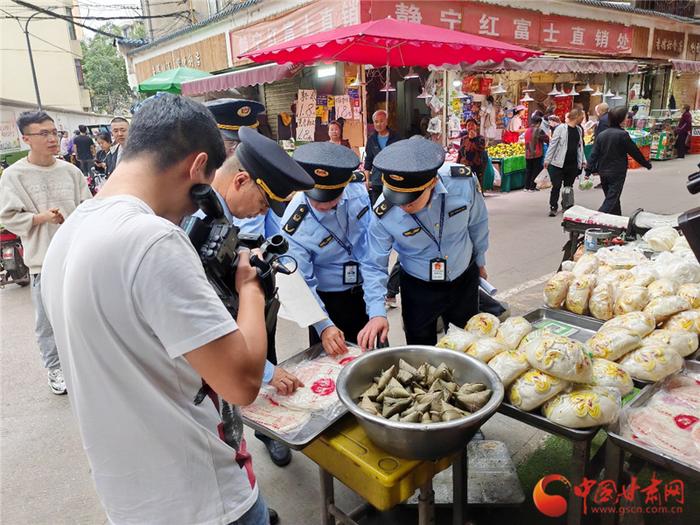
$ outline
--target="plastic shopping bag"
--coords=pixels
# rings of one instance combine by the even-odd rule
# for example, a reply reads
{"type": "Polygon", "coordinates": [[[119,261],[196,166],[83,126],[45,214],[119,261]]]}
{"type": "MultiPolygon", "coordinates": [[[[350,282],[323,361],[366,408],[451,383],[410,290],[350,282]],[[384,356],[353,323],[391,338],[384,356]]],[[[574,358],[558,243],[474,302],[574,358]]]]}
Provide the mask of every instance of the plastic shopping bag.
{"type": "Polygon", "coordinates": [[[580,176],[579,179],[579,189],[584,191],[592,189],[594,185],[590,177],[584,176],[580,176]]]}
{"type": "Polygon", "coordinates": [[[551,188],[552,184],[548,171],[544,168],[540,173],[535,179],[535,184],[538,189],[544,189],[551,188]]]}

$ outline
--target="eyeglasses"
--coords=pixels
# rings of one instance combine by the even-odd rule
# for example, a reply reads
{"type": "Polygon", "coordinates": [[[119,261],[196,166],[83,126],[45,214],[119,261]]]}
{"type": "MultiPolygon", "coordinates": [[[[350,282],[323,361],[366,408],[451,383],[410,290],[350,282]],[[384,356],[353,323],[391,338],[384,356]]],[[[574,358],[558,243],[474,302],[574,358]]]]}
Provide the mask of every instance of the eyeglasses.
{"type": "Polygon", "coordinates": [[[58,135],[58,131],[56,130],[42,130],[41,132],[35,133],[24,133],[24,135],[29,136],[39,136],[45,139],[49,137],[50,136],[57,137],[58,135]]]}

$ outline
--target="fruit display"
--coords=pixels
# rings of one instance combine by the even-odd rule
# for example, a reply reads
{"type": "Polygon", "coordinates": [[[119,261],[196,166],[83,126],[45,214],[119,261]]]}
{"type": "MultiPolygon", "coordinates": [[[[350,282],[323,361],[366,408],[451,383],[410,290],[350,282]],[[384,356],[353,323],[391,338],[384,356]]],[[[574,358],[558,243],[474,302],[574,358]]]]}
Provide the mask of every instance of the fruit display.
{"type": "Polygon", "coordinates": [[[642,130],[627,130],[630,136],[634,142],[638,147],[649,146],[652,144],[652,136],[649,132],[642,130]]]}
{"type": "Polygon", "coordinates": [[[508,144],[504,143],[487,147],[487,154],[493,159],[502,159],[520,156],[525,156],[525,143],[512,143],[508,144]]]}

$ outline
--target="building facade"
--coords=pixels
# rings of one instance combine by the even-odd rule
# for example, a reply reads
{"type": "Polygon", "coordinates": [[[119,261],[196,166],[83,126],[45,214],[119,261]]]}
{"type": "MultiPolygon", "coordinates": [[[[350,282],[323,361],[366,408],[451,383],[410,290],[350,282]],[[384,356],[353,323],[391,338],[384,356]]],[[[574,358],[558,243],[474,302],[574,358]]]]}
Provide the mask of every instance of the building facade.
{"type": "MultiPolygon", "coordinates": [[[[47,16],[14,4],[2,7],[8,14],[0,20],[0,71],[0,98],[35,105],[37,101],[30,63],[25,28],[30,39],[40,97],[43,105],[75,111],[88,111],[91,107],[89,91],[85,88],[82,69],[82,54],[80,44],[81,28],[68,21],[47,16]]],[[[36,0],[34,4],[68,16],[78,13],[77,0],[36,0]]]]}

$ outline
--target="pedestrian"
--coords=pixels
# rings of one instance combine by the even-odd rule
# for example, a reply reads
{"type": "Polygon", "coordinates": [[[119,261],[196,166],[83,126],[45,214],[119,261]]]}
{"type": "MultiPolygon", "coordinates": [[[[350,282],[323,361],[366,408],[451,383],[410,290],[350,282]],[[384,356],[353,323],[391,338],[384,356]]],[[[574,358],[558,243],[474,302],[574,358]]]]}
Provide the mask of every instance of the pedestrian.
{"type": "Polygon", "coordinates": [[[475,120],[469,119],[466,123],[466,134],[462,139],[458,153],[458,157],[457,162],[469,167],[479,182],[479,189],[483,188],[483,179],[486,166],[486,146],[484,138],[478,134],[478,128],[475,120]]]}
{"type": "MultiPolygon", "coordinates": [[[[268,170],[254,162],[249,161],[247,169],[241,159],[246,157],[246,146],[240,152],[242,129],[257,130],[258,115],[265,111],[264,105],[253,100],[225,98],[207,102],[206,106],[214,116],[226,149],[227,159],[218,171],[211,185],[219,198],[227,221],[240,229],[240,233],[269,238],[281,232],[279,218],[285,210],[282,206],[293,187],[301,189],[301,186],[280,186],[288,176],[278,180],[282,170],[306,180],[310,186],[312,182],[305,172],[285,154],[276,160],[276,167],[268,170]],[[279,188],[281,200],[276,200],[264,192],[263,186],[279,188]],[[277,210],[276,214],[270,207],[273,202],[277,210]]],[[[277,318],[276,313],[280,305],[276,297],[266,304],[267,353],[262,383],[271,385],[282,395],[292,394],[301,383],[296,376],[277,366],[276,339],[277,318]]],[[[271,460],[276,466],[284,467],[292,461],[291,450],[287,445],[256,431],[254,435],[265,445],[271,460]]],[[[265,144],[264,148],[279,155],[282,149],[270,147],[269,141],[262,141],[252,132],[253,139],[265,144]]]]}
{"type": "Polygon", "coordinates": [[[106,171],[106,159],[110,152],[112,145],[110,133],[104,132],[98,135],[97,142],[99,149],[96,154],[95,159],[95,168],[97,172],[104,174],[106,171]]]}
{"type": "Polygon", "coordinates": [[[585,165],[583,138],[583,131],[580,125],[583,118],[583,112],[575,107],[566,115],[566,125],[556,126],[544,160],[544,168],[548,169],[552,185],[550,196],[550,217],[556,216],[560,191],[562,194],[562,207],[564,211],[573,205],[573,183],[585,165]]]}
{"type": "Polygon", "coordinates": [[[374,159],[379,152],[389,145],[397,142],[400,138],[397,133],[388,128],[388,113],[384,110],[376,110],[372,117],[375,130],[368,138],[365,150],[364,170],[371,202],[374,204],[382,192],[381,176],[378,170],[374,168],[373,163],[374,159]]]}
{"type": "Polygon", "coordinates": [[[335,144],[344,146],[348,148],[351,148],[349,141],[343,138],[343,132],[342,125],[336,120],[332,120],[328,125],[329,142],[335,144]]]}
{"type": "Polygon", "coordinates": [[[594,132],[594,139],[597,139],[598,135],[604,131],[609,128],[609,107],[607,103],[603,102],[595,106],[595,112],[598,118],[598,122],[594,132]]]}
{"type": "Polygon", "coordinates": [[[110,124],[113,143],[110,153],[106,159],[106,176],[108,177],[115,170],[118,163],[120,162],[123,149],[127,141],[129,129],[129,123],[124,117],[114,117],[110,124]]]}
{"type": "MultiPolygon", "coordinates": [[[[419,137],[413,137],[388,147],[377,156],[375,164],[381,171],[384,190],[373,209],[369,235],[369,256],[364,273],[369,304],[376,305],[388,278],[387,266],[392,248],[397,252],[401,268],[402,315],[407,344],[435,345],[437,338],[437,319],[442,318],[445,326],[451,323],[461,327],[478,311],[479,276],[486,279],[485,256],[488,245],[488,217],[485,203],[474,178],[463,165],[444,163],[445,153],[440,145],[419,137]]],[[[378,308],[369,312],[370,320],[359,334],[359,345],[364,348],[372,348],[377,340],[384,341],[389,327],[385,312],[378,308]]]]}
{"type": "MultiPolygon", "coordinates": [[[[374,133],[369,137],[366,145],[364,166],[366,183],[372,205],[374,204],[382,193],[382,188],[381,173],[373,165],[374,158],[386,147],[400,140],[399,135],[388,128],[388,115],[386,111],[382,110],[376,110],[372,117],[375,129],[374,133]]],[[[387,285],[387,289],[385,298],[386,306],[390,308],[398,308],[397,296],[400,291],[399,265],[397,262],[392,269],[390,278],[387,285]]]]}
{"type": "Polygon", "coordinates": [[[29,154],[4,170],[3,175],[0,179],[0,223],[22,239],[24,250],[24,260],[32,276],[31,293],[35,311],[35,332],[43,363],[48,375],[48,383],[52,393],[59,395],[66,394],[66,387],[52,327],[47,316],[41,293],[43,269],[49,244],[61,225],[80,203],[91,197],[87,184],[79,169],[67,162],[55,158],[59,151],[58,134],[53,118],[44,111],[22,112],[16,122],[24,143],[30,147],[29,154]]]}
{"type": "Polygon", "coordinates": [[[550,104],[546,109],[542,117],[542,122],[541,127],[542,131],[546,133],[547,137],[550,138],[554,127],[557,125],[550,126],[550,120],[552,117],[556,117],[556,106],[550,104]]]}
{"type": "Polygon", "coordinates": [[[484,137],[487,146],[497,138],[496,111],[495,102],[492,95],[487,95],[485,103],[481,105],[480,112],[480,135],[484,137]]]}
{"type": "Polygon", "coordinates": [[[542,116],[532,116],[530,122],[530,126],[525,133],[526,180],[525,191],[539,191],[536,185],[535,180],[543,168],[544,148],[544,144],[549,142],[549,138],[541,128],[542,116]]]}
{"type": "Polygon", "coordinates": [[[610,127],[598,136],[594,144],[587,173],[600,174],[602,188],[604,192],[605,199],[598,211],[615,215],[622,215],[620,199],[626,177],[628,165],[628,155],[641,165],[649,169],[653,166],[644,156],[631,138],[628,132],[621,127],[627,116],[627,107],[619,106],[612,109],[609,113],[610,127]]]}
{"type": "Polygon", "coordinates": [[[523,105],[517,105],[513,111],[513,116],[508,123],[506,130],[503,134],[503,142],[508,143],[517,143],[521,134],[525,131],[526,127],[524,123],[527,116],[527,108],[523,105]]]}
{"type": "Polygon", "coordinates": [[[674,146],[676,149],[678,158],[684,158],[687,150],[689,138],[692,126],[692,117],[690,111],[690,106],[686,104],[683,107],[683,112],[681,116],[679,124],[676,129],[676,133],[677,137],[674,146]]]}
{"type": "Polygon", "coordinates": [[[65,369],[69,396],[98,495],[111,524],[146,523],[153,525],[178,523],[267,524],[270,519],[242,436],[242,420],[234,413],[238,440],[220,438],[232,429],[224,425],[216,407],[225,400],[234,405],[248,405],[256,399],[261,384],[266,348],[263,289],[245,251],[240,253],[233,283],[239,297],[239,318],[234,320],[207,279],[202,263],[186,233],[179,226],[181,219],[196,210],[189,194],[194,185],[209,184],[225,157],[225,149],[212,115],[203,105],[184,97],[167,94],[144,102],[134,116],[130,135],[118,166],[95,199],[81,205],[54,238],[47,255],[43,295],[65,369]],[[204,383],[210,395],[200,397],[204,383]]]}
{"type": "Polygon", "coordinates": [[[370,290],[365,289],[364,272],[368,249],[368,234],[371,202],[364,184],[352,183],[354,169],[359,165],[359,159],[350,149],[328,143],[311,143],[296,149],[293,157],[314,179],[315,187],[294,197],[283,218],[283,234],[289,242],[289,254],[295,258],[301,273],[321,308],[327,312],[328,318],[309,327],[309,345],[321,343],[327,354],[335,355],[347,353],[346,341],[357,343],[358,334],[368,321],[367,311],[383,311],[383,296],[375,295],[375,305],[365,302],[370,290]]]}
{"type": "Polygon", "coordinates": [[[62,131],[58,133],[61,138],[60,141],[60,155],[62,159],[68,162],[70,161],[70,157],[72,152],[71,140],[67,131],[62,131]]]}
{"type": "Polygon", "coordinates": [[[87,133],[88,131],[87,126],[83,125],[79,125],[79,135],[74,138],[73,145],[73,153],[77,161],[78,166],[85,177],[89,175],[91,169],[94,164],[95,154],[95,146],[93,140],[87,133]]]}

